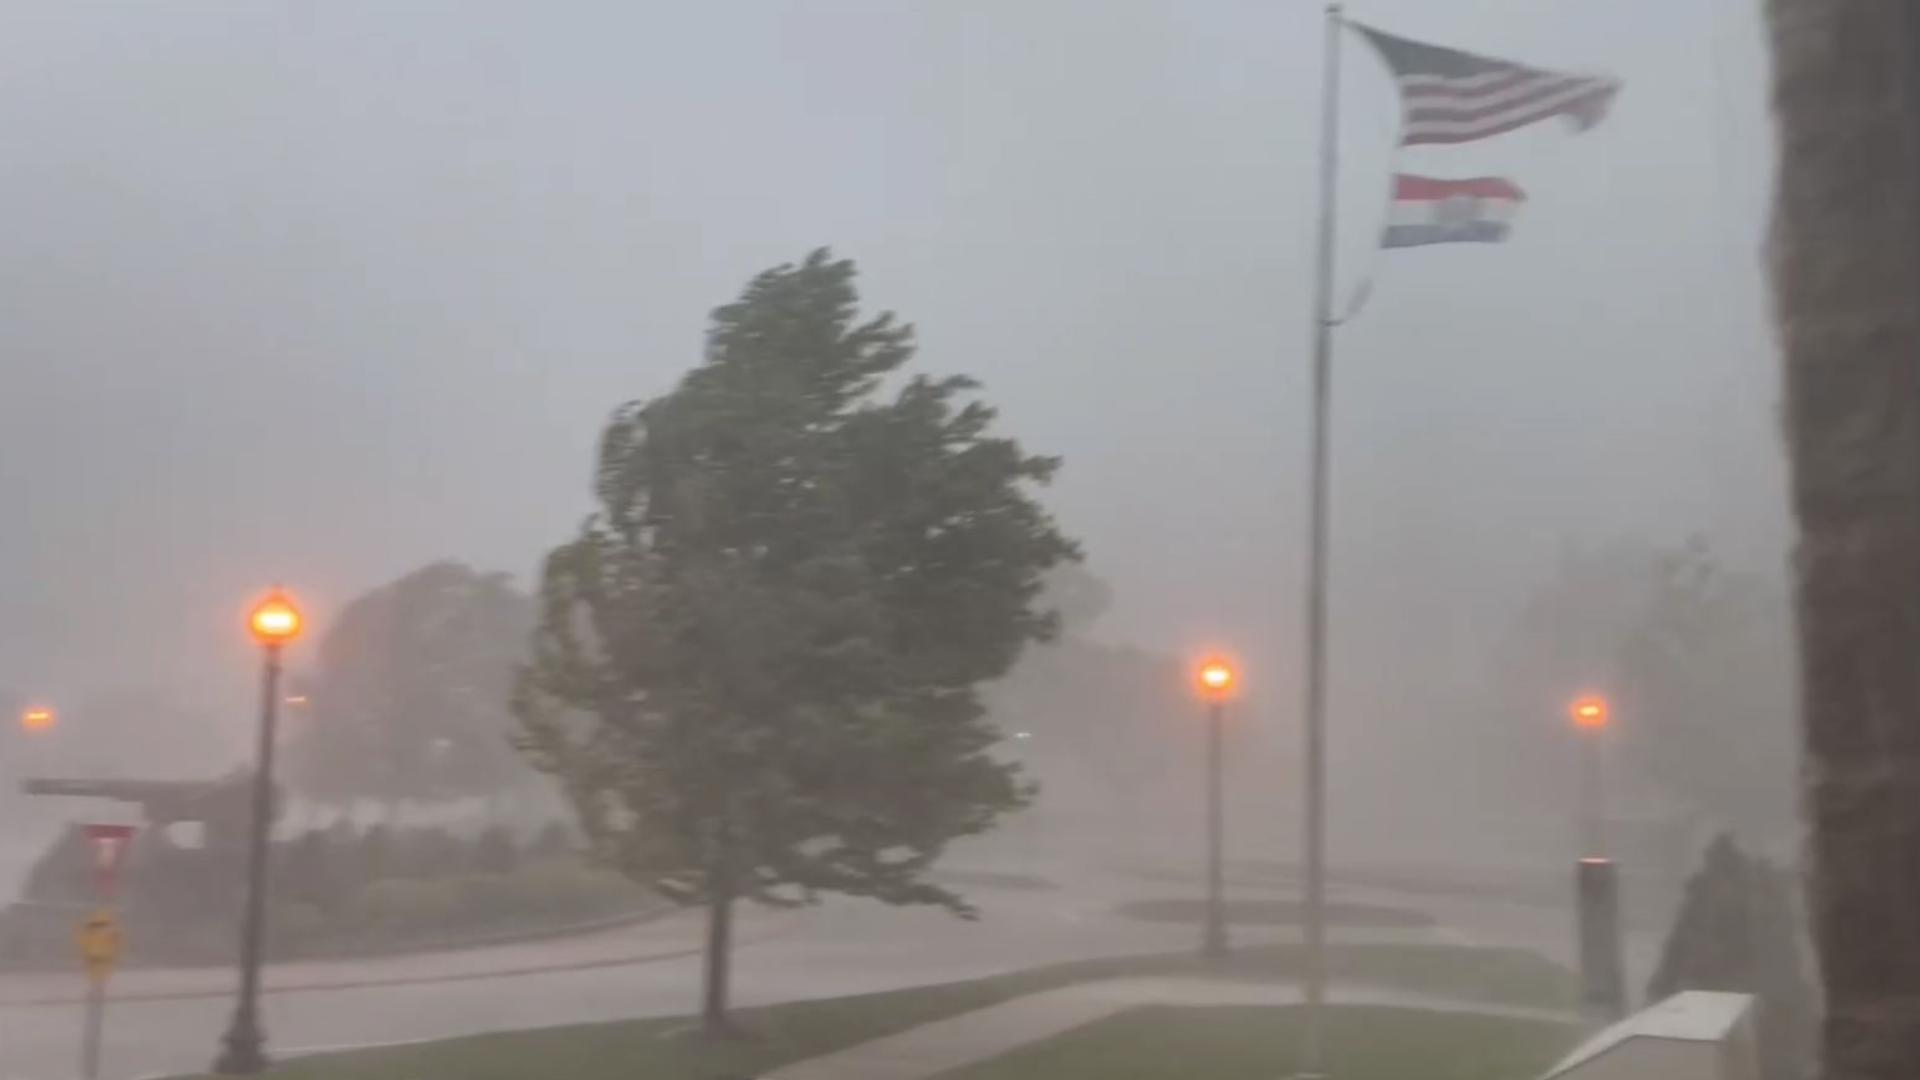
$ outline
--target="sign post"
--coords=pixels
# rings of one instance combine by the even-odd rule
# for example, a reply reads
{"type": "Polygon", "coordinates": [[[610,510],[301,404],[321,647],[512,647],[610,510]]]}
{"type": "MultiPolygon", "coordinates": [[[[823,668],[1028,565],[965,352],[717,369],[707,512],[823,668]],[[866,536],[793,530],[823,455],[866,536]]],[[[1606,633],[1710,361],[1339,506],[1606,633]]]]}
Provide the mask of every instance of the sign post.
{"type": "Polygon", "coordinates": [[[122,932],[111,904],[117,889],[118,875],[134,832],[133,826],[112,824],[88,824],[82,828],[94,854],[95,886],[101,905],[81,923],[76,933],[76,940],[87,979],[87,990],[81,1052],[81,1077],[85,1080],[99,1080],[102,1036],[106,998],[106,985],[122,950],[122,932]]]}
{"type": "Polygon", "coordinates": [[[81,1055],[81,1075],[84,1080],[98,1080],[106,984],[121,951],[121,932],[112,910],[104,907],[97,910],[82,923],[77,933],[77,940],[88,983],[81,1055]]]}

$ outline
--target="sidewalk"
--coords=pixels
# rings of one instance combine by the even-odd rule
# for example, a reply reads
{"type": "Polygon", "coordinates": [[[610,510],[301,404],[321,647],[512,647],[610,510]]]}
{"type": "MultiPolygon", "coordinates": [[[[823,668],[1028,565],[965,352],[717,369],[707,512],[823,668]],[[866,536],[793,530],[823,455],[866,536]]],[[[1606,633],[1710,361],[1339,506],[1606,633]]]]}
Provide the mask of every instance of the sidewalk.
{"type": "MultiPolygon", "coordinates": [[[[684,911],[621,927],[567,937],[547,938],[471,949],[390,956],[269,964],[263,972],[263,992],[273,994],[510,977],[635,964],[697,955],[701,951],[702,912],[684,911]]],[[[118,972],[112,980],[111,997],[115,1002],[224,997],[234,993],[235,972],[231,967],[177,969],[131,969],[118,972]]],[[[84,987],[79,973],[33,973],[0,975],[0,1007],[68,1006],[84,1000],[84,987]]],[[[781,912],[742,912],[742,943],[763,940],[781,933],[788,923],[781,912]]]]}
{"type": "MultiPolygon", "coordinates": [[[[1153,977],[1096,981],[1025,996],[775,1070],[761,1080],[925,1080],[1143,1005],[1297,1005],[1302,1001],[1297,986],[1185,977],[1153,977]]],[[[1509,1018],[1578,1023],[1578,1016],[1553,1010],[1500,1006],[1384,989],[1334,987],[1328,1000],[1333,1004],[1395,1006],[1509,1018]]]]}

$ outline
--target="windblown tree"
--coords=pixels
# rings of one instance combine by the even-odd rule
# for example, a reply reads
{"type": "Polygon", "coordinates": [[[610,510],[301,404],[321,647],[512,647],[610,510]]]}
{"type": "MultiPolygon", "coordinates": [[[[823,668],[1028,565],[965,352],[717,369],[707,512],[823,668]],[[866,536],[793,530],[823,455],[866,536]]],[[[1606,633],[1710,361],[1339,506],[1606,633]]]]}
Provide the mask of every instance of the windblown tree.
{"type": "Polygon", "coordinates": [[[860,321],[853,264],[819,253],[758,275],[738,300],[713,312],[704,361],[665,396],[619,409],[602,436],[595,487],[599,508],[546,562],[532,658],[514,695],[526,752],[565,785],[597,857],[636,880],[708,911],[703,1019],[709,1032],[725,1031],[730,936],[735,902],[805,903],[828,891],[972,913],[963,898],[926,880],[925,873],[952,839],[984,831],[1031,795],[1014,767],[990,755],[1001,733],[985,718],[977,687],[1007,670],[1027,643],[1049,637],[1055,619],[1037,602],[1046,570],[1078,555],[1033,496],[1059,465],[991,432],[995,411],[971,397],[968,378],[904,377],[890,395],[881,386],[913,357],[913,332],[887,315],[860,321]]]}
{"type": "Polygon", "coordinates": [[[1912,1],[1768,0],[1779,150],[1773,238],[1776,315],[1782,344],[1793,505],[1801,532],[1797,559],[1804,791],[1814,869],[1809,898],[1825,986],[1824,1075],[1832,1080],[1905,1080],[1920,1075],[1920,861],[1913,858],[1920,816],[1920,497],[1920,170],[1920,17],[1912,1]]]}
{"type": "Polygon", "coordinates": [[[290,713],[289,775],[294,784],[314,798],[343,801],[373,799],[389,803],[497,795],[529,778],[538,779],[510,745],[516,727],[507,705],[516,672],[526,657],[526,637],[535,621],[534,604],[503,575],[478,572],[458,563],[440,561],[356,598],[333,622],[320,646],[318,669],[299,686],[308,702],[290,713]]]}

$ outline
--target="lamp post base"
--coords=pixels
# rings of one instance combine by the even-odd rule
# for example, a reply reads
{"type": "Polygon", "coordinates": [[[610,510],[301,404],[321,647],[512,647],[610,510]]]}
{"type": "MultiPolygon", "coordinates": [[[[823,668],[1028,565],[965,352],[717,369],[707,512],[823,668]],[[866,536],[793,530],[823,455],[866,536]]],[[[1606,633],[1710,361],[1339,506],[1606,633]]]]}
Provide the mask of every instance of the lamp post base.
{"type": "Polygon", "coordinates": [[[1229,948],[1224,931],[1210,928],[1208,932],[1204,934],[1201,952],[1204,957],[1211,960],[1224,960],[1229,954],[1229,948]]]}
{"type": "Polygon", "coordinates": [[[264,1071],[271,1064],[263,1049],[264,1040],[260,1031],[254,1026],[237,1024],[223,1038],[224,1048],[211,1067],[211,1071],[217,1075],[253,1075],[264,1071]]]}

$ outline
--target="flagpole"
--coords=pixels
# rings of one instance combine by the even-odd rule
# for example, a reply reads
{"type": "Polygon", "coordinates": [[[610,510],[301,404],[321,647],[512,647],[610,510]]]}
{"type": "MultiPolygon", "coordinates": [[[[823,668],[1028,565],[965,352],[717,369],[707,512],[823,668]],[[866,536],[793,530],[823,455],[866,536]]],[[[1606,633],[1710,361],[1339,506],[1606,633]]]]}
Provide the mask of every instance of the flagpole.
{"type": "Polygon", "coordinates": [[[1306,954],[1303,970],[1304,1025],[1299,1076],[1318,1079],[1325,1076],[1324,1018],[1327,973],[1325,919],[1326,745],[1325,728],[1328,518],[1329,498],[1329,427],[1338,164],[1339,69],[1342,5],[1336,0],[1326,8],[1323,104],[1320,155],[1320,208],[1313,318],[1311,458],[1304,685],[1306,954]]]}

